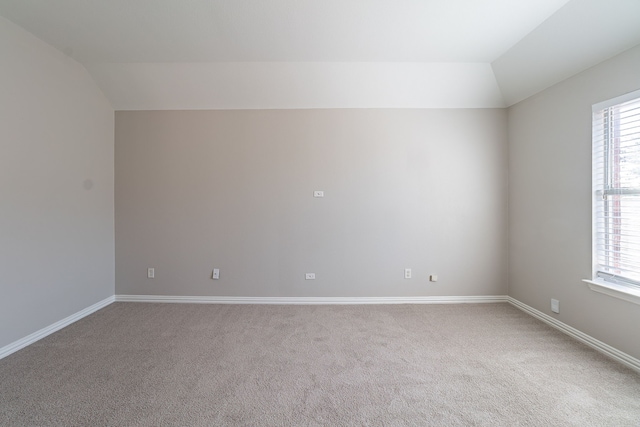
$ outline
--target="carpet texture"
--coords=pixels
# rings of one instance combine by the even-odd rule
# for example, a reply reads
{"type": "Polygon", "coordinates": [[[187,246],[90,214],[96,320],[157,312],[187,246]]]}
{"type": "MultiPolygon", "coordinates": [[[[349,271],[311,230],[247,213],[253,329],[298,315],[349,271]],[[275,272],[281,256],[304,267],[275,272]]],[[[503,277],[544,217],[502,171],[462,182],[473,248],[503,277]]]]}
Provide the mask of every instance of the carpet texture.
{"type": "Polygon", "coordinates": [[[0,361],[0,425],[20,426],[467,426],[640,426],[640,375],[507,304],[318,306],[219,305],[116,303],[0,361]]]}

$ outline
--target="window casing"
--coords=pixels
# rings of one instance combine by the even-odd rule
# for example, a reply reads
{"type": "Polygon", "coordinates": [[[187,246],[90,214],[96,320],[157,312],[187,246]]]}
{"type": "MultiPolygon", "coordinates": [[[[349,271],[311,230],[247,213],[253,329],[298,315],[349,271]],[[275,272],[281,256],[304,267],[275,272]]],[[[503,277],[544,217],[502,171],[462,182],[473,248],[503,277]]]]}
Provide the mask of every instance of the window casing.
{"type": "Polygon", "coordinates": [[[594,249],[594,280],[625,286],[636,291],[640,290],[640,90],[615,99],[593,106],[593,209],[594,231],[593,241],[594,249]]]}

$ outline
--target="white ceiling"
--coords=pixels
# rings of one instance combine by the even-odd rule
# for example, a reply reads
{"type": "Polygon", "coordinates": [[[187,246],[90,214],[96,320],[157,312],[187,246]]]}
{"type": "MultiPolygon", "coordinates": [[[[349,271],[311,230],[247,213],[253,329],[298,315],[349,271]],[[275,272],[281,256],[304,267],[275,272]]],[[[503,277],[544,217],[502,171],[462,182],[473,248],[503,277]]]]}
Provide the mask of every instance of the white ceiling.
{"type": "Polygon", "coordinates": [[[71,49],[74,57],[83,62],[234,62],[238,61],[345,62],[371,61],[376,62],[398,61],[409,62],[492,62],[567,2],[566,0],[189,0],[0,0],[0,14],[63,51],[71,49]]]}
{"type": "Polygon", "coordinates": [[[515,102],[640,42],[640,0],[173,0],[0,0],[0,14],[85,65],[116,109],[401,107],[499,107],[515,102]],[[597,50],[589,47],[596,40],[597,50]]]}
{"type": "Polygon", "coordinates": [[[320,63],[278,62],[260,63],[226,62],[222,63],[140,63],[87,65],[88,69],[100,87],[105,88],[117,110],[194,109],[294,109],[317,108],[499,108],[505,105],[490,65],[485,63],[360,63],[328,62],[320,63]]]}
{"type": "Polygon", "coordinates": [[[640,44],[640,0],[573,0],[566,5],[521,40],[507,52],[493,62],[492,66],[506,104],[511,105],[524,99],[552,85],[637,45],[640,44]]]}

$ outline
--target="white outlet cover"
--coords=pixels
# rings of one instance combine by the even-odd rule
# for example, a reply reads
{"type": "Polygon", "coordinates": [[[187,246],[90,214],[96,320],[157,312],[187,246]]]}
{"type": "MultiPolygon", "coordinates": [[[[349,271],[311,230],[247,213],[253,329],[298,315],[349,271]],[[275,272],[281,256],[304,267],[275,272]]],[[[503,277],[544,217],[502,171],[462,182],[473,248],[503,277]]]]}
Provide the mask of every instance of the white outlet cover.
{"type": "Polygon", "coordinates": [[[321,198],[324,197],[324,191],[314,191],[313,196],[317,198],[321,198]]]}
{"type": "Polygon", "coordinates": [[[153,279],[155,276],[155,269],[153,268],[148,268],[147,272],[147,276],[148,278],[153,279]]]}
{"type": "Polygon", "coordinates": [[[406,268],[404,271],[404,278],[407,279],[411,279],[412,275],[412,272],[410,268],[406,268]]]}
{"type": "Polygon", "coordinates": [[[306,273],[305,276],[305,280],[315,280],[316,276],[315,278],[315,273],[306,273]]]}
{"type": "Polygon", "coordinates": [[[555,313],[559,314],[559,300],[553,299],[551,299],[551,311],[555,313]]]}

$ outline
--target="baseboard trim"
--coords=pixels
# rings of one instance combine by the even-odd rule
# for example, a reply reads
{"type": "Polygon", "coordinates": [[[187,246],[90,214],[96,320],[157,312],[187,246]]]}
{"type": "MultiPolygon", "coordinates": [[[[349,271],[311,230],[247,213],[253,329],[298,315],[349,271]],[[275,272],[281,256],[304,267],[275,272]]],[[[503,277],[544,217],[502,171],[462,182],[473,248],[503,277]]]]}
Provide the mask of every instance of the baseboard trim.
{"type": "Polygon", "coordinates": [[[35,332],[19,340],[0,348],[0,360],[19,350],[30,345],[43,338],[79,320],[112,303],[116,301],[114,296],[109,297],[90,306],[57,322],[35,332]]]}
{"type": "Polygon", "coordinates": [[[303,305],[338,304],[348,304],[352,305],[363,304],[450,304],[473,303],[499,303],[507,301],[507,295],[487,296],[426,296],[404,297],[245,297],[223,296],[171,296],[149,295],[115,295],[115,301],[120,302],[170,303],[228,304],[299,304],[303,305]]]}
{"type": "Polygon", "coordinates": [[[39,330],[19,340],[0,348],[0,360],[5,357],[115,302],[176,303],[221,304],[288,304],[309,305],[334,304],[338,305],[379,304],[453,304],[476,303],[500,303],[507,302],[519,309],[634,370],[640,373],[640,360],[594,338],[572,327],[509,296],[504,295],[486,296],[425,296],[403,297],[241,297],[219,296],[172,296],[150,295],[115,295],[98,302],[49,326],[39,330]]]}
{"type": "Polygon", "coordinates": [[[507,302],[534,317],[542,321],[566,334],[600,352],[632,369],[640,373],[640,360],[621,351],[590,336],[552,317],[529,306],[509,296],[507,302]]]}

